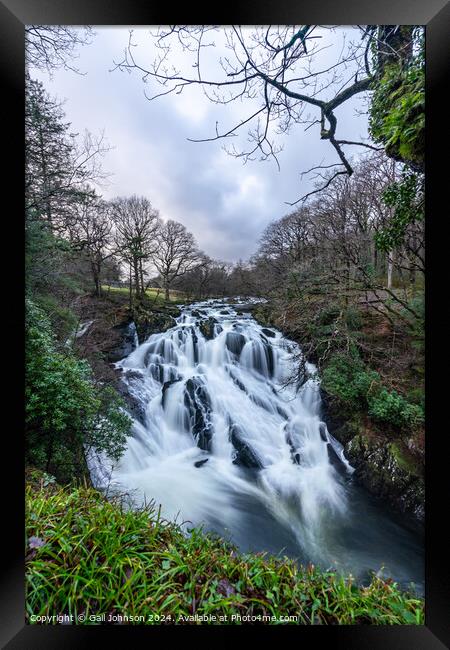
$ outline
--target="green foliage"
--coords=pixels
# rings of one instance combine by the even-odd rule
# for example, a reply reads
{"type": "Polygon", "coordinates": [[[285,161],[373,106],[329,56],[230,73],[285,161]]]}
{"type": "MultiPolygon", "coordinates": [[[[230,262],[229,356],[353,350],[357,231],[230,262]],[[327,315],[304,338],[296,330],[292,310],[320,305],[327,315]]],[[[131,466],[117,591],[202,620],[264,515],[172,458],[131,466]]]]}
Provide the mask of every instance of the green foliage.
{"type": "Polygon", "coordinates": [[[395,182],[387,187],[382,196],[383,202],[387,206],[393,210],[393,214],[386,226],[376,233],[374,237],[377,248],[382,251],[388,252],[402,245],[405,238],[408,226],[417,221],[422,221],[424,217],[423,178],[417,174],[405,170],[401,182],[395,182]]]}
{"type": "Polygon", "coordinates": [[[241,555],[228,542],[195,528],[187,536],[177,525],[162,521],[153,504],[137,510],[131,510],[116,502],[107,501],[100,493],[92,489],[46,485],[36,472],[32,484],[27,484],[26,523],[27,547],[26,589],[26,613],[28,622],[33,622],[33,616],[71,614],[78,617],[78,624],[99,624],[95,616],[111,614],[144,617],[136,623],[154,624],[183,622],[179,617],[195,614],[228,617],[223,623],[234,623],[232,615],[270,617],[263,622],[278,624],[285,622],[281,617],[294,616],[296,624],[424,624],[424,601],[412,593],[402,592],[394,581],[373,576],[368,586],[357,585],[352,578],[311,566],[304,567],[287,558],[281,559],[261,554],[241,555]]]}
{"type": "MultiPolygon", "coordinates": [[[[80,294],[91,288],[89,270],[84,257],[80,250],[75,253],[69,241],[55,235],[44,221],[28,215],[26,220],[25,243],[26,290],[28,294],[37,297],[44,302],[51,296],[53,300],[53,306],[49,306],[49,312],[52,313],[56,303],[61,301],[62,296],[72,294],[80,294]]],[[[43,309],[47,311],[46,304],[43,309]]]]}
{"type": "Polygon", "coordinates": [[[25,391],[26,403],[27,457],[30,462],[53,473],[61,480],[68,480],[74,475],[81,475],[85,470],[85,452],[90,449],[105,451],[114,458],[118,458],[123,451],[131,423],[130,419],[121,408],[123,404],[113,389],[106,387],[97,387],[93,384],[90,366],[85,360],[80,360],[71,353],[58,352],[49,320],[43,311],[28,299],[26,318],[26,384],[25,391]]]}
{"type": "Polygon", "coordinates": [[[330,325],[334,325],[336,319],[339,315],[341,310],[338,305],[332,304],[325,308],[320,311],[317,317],[317,323],[320,325],[326,326],[330,325]]]}
{"type": "Polygon", "coordinates": [[[403,397],[395,391],[388,391],[383,387],[380,391],[373,395],[368,396],[369,413],[374,419],[405,428],[414,428],[424,423],[424,416],[422,408],[416,404],[411,404],[403,397]]]}
{"type": "Polygon", "coordinates": [[[410,429],[423,425],[424,415],[422,407],[409,401],[394,390],[389,391],[382,385],[380,375],[376,372],[368,369],[358,357],[341,354],[334,354],[323,371],[322,386],[328,393],[336,397],[349,407],[356,410],[368,410],[368,414],[375,420],[404,429],[410,429]]]}
{"type": "Polygon", "coordinates": [[[418,51],[409,63],[403,66],[399,63],[391,63],[385,67],[383,77],[375,79],[370,110],[369,125],[371,135],[374,141],[384,145],[387,154],[397,160],[403,161],[417,169],[423,168],[425,152],[425,70],[423,30],[418,29],[416,33],[417,47],[418,51]]]}
{"type": "Polygon", "coordinates": [[[45,312],[50,321],[52,331],[55,332],[56,336],[59,341],[66,341],[77,327],[78,322],[78,318],[74,312],[68,307],[61,305],[58,299],[53,294],[37,294],[35,298],[35,304],[45,312]]]}
{"type": "Polygon", "coordinates": [[[363,322],[361,312],[358,308],[350,307],[345,311],[345,321],[347,326],[350,331],[357,331],[361,329],[363,322]]]}
{"type": "Polygon", "coordinates": [[[344,354],[334,354],[331,358],[329,363],[323,371],[322,384],[325,390],[329,393],[337,397],[351,407],[357,409],[365,406],[368,393],[380,380],[378,373],[366,369],[362,361],[357,357],[351,357],[344,354]]]}

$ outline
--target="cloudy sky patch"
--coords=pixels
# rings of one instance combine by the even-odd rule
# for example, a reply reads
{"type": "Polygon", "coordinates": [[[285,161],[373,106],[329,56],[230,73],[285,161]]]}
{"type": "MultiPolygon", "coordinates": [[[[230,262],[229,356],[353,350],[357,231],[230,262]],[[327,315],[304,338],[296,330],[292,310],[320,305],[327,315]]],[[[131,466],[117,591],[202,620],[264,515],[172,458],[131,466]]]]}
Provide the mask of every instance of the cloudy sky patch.
{"type": "MultiPolygon", "coordinates": [[[[50,94],[66,100],[64,109],[73,131],[82,133],[86,129],[94,133],[105,132],[106,139],[113,148],[106,154],[103,167],[112,174],[110,183],[101,190],[105,198],[134,194],[146,196],[159,211],[163,219],[174,219],[183,223],[195,236],[201,248],[212,257],[227,261],[246,259],[255,251],[259,237],[267,224],[292,210],[287,204],[313,188],[312,181],[301,177],[301,172],[315,165],[337,163],[336,154],[328,142],[320,140],[318,124],[305,132],[305,125],[296,125],[287,136],[279,136],[284,148],[279,155],[281,172],[273,161],[250,161],[243,165],[242,160],[231,157],[222,148],[224,141],[193,143],[187,138],[207,138],[214,135],[217,119],[222,130],[231,127],[251,111],[250,103],[238,102],[218,107],[207,100],[200,87],[186,87],[181,95],[172,94],[149,102],[144,93],[162,91],[151,79],[145,85],[140,74],[114,70],[114,62],[121,61],[129,36],[129,28],[95,27],[96,35],[92,44],[81,48],[76,64],[86,74],[82,76],[69,71],[56,70],[50,80],[46,74],[30,70],[31,75],[43,81],[50,94]]],[[[367,117],[354,112],[365,108],[361,97],[355,97],[337,110],[339,138],[355,140],[367,137],[367,117]]],[[[148,29],[137,29],[132,39],[139,45],[133,50],[137,61],[150,63],[154,56],[148,29]]],[[[219,39],[215,48],[206,48],[204,53],[206,68],[217,78],[217,56],[222,46],[219,39]]],[[[338,44],[322,53],[324,64],[336,58],[338,44]]],[[[248,133],[244,128],[236,142],[245,143],[248,133]]],[[[175,52],[175,62],[186,63],[181,52],[175,52]]],[[[351,31],[337,30],[338,40],[351,31]]],[[[362,152],[354,147],[351,153],[357,155],[362,152]]]]}

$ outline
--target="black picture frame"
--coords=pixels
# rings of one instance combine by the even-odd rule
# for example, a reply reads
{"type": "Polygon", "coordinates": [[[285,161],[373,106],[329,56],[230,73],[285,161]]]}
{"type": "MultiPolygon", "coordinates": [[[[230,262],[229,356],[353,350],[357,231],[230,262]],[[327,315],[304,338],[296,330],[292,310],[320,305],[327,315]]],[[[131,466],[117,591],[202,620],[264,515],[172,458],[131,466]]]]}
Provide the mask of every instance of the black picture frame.
{"type": "Polygon", "coordinates": [[[184,644],[194,635],[208,637],[219,632],[225,642],[239,633],[237,627],[129,627],[37,626],[25,625],[24,606],[25,573],[23,551],[24,492],[23,415],[23,301],[24,127],[24,24],[152,25],[174,23],[203,24],[280,24],[301,23],[338,24],[426,24],[426,131],[427,147],[426,170],[426,230],[428,257],[426,288],[426,388],[427,410],[426,477],[426,617],[424,626],[259,627],[251,630],[252,635],[262,632],[269,643],[286,634],[294,634],[298,644],[332,643],[334,648],[364,648],[368,650],[438,650],[450,646],[450,573],[447,558],[449,544],[445,529],[449,492],[446,493],[449,434],[445,427],[448,400],[445,373],[447,335],[450,331],[445,287],[448,241],[443,235],[447,214],[446,163],[439,160],[438,153],[445,150],[445,138],[448,122],[447,105],[444,100],[446,63],[449,57],[450,7],[445,0],[324,0],[301,3],[297,0],[260,1],[239,6],[216,5],[205,13],[190,3],[170,15],[167,7],[138,0],[1,0],[0,5],[0,60],[4,117],[2,123],[3,158],[5,162],[2,225],[12,227],[12,234],[2,236],[4,254],[7,248],[14,253],[5,273],[4,300],[6,304],[4,352],[10,355],[5,369],[5,412],[13,414],[12,424],[3,431],[3,460],[9,471],[9,479],[4,477],[2,507],[3,535],[6,546],[1,567],[0,606],[0,640],[2,647],[34,649],[96,647],[106,644],[105,634],[113,634],[115,643],[122,643],[124,633],[136,648],[138,638],[169,642],[182,632],[184,644]],[[437,283],[444,278],[443,289],[437,283]]]}

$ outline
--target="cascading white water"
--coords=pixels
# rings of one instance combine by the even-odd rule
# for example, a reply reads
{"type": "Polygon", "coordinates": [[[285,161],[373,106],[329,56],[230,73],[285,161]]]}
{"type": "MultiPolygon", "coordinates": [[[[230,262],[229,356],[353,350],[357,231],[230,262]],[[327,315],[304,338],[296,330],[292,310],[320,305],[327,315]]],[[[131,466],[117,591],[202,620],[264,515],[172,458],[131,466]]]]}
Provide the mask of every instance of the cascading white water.
{"type": "Polygon", "coordinates": [[[185,308],[172,329],[152,336],[116,366],[121,368],[130,395],[143,406],[141,421],[135,419],[126,452],[112,473],[93,469],[96,481],[132,494],[135,503],[152,500],[161,505],[163,517],[176,520],[186,528],[201,524],[230,538],[245,550],[264,550],[287,553],[304,560],[353,571],[372,569],[378,558],[372,549],[348,548],[349,522],[355,521],[355,506],[350,489],[352,469],[344,457],[341,446],[330,434],[320,416],[320,393],[314,365],[305,363],[306,372],[301,387],[287,381],[294,373],[294,355],[301,350],[275,330],[263,328],[235,301],[234,306],[211,300],[185,308]]]}

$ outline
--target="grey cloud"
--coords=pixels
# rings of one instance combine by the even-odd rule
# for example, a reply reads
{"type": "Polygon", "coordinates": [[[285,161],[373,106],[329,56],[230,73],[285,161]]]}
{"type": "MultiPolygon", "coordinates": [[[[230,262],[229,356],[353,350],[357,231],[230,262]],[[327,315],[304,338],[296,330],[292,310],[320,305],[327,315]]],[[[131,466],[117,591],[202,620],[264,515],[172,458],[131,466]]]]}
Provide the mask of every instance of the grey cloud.
{"type": "MultiPolygon", "coordinates": [[[[203,250],[213,257],[229,261],[246,258],[254,252],[260,235],[269,222],[292,210],[285,202],[293,201],[313,187],[311,182],[300,178],[301,172],[324,161],[326,165],[336,161],[329,143],[320,140],[317,126],[307,131],[300,124],[283,138],[284,150],[280,155],[281,173],[273,162],[249,162],[244,165],[221,150],[221,142],[193,144],[187,137],[209,137],[214,131],[217,114],[225,125],[242,115],[242,107],[234,109],[230,104],[224,111],[208,103],[206,98],[171,95],[149,102],[143,94],[146,87],[139,76],[118,71],[110,72],[114,60],[119,60],[128,38],[127,29],[111,28],[97,28],[97,37],[91,46],[82,49],[78,63],[88,74],[82,78],[70,72],[58,71],[51,82],[41,74],[34,74],[43,80],[50,93],[66,99],[65,110],[76,131],[86,128],[94,132],[104,128],[106,137],[115,149],[106,155],[104,167],[113,173],[113,183],[102,191],[105,197],[135,193],[147,196],[163,217],[179,220],[194,234],[203,250]],[[201,119],[195,117],[196,101],[201,119]]],[[[362,105],[357,99],[340,110],[339,127],[342,137],[355,140],[354,131],[356,125],[364,138],[367,134],[366,118],[354,116],[354,109],[362,105]]]]}

